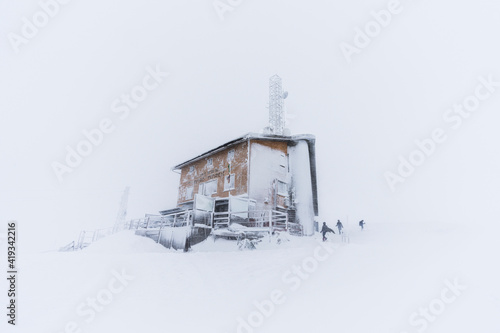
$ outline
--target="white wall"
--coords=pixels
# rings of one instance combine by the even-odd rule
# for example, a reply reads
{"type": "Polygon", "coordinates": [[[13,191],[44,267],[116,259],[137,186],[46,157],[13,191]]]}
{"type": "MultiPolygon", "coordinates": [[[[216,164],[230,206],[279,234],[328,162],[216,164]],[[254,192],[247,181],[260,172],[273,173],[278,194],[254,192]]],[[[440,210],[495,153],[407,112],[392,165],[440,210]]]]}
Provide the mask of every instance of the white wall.
{"type": "Polygon", "coordinates": [[[313,235],[314,231],[314,216],[313,199],[311,177],[309,153],[309,149],[306,141],[300,141],[295,147],[289,147],[290,165],[292,176],[292,186],[295,187],[295,194],[296,218],[303,227],[304,235],[313,235]]]}
{"type": "Polygon", "coordinates": [[[257,209],[261,209],[264,208],[258,205],[268,198],[270,204],[273,204],[273,181],[276,179],[283,181],[287,180],[287,169],[280,167],[280,159],[281,151],[272,149],[268,147],[252,141],[250,149],[250,166],[249,193],[249,198],[257,200],[257,209]]]}

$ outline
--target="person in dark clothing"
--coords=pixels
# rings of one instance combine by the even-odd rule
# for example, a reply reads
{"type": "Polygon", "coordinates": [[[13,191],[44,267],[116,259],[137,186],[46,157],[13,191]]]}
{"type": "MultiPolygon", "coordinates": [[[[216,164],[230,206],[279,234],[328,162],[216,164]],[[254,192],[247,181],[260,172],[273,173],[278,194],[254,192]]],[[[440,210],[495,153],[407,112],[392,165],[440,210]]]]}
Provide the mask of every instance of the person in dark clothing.
{"type": "Polygon", "coordinates": [[[340,235],[341,234],[342,234],[343,225],[339,219],[336,225],[338,229],[340,235]]]}
{"type": "Polygon", "coordinates": [[[326,222],[323,222],[323,225],[321,231],[320,231],[323,235],[323,241],[326,241],[327,240],[326,235],[329,232],[331,232],[335,234],[335,232],[330,228],[326,225],[326,222]]]}
{"type": "Polygon", "coordinates": [[[362,220],[359,222],[359,225],[361,228],[362,231],[364,228],[364,224],[365,224],[364,220],[362,220]]]}

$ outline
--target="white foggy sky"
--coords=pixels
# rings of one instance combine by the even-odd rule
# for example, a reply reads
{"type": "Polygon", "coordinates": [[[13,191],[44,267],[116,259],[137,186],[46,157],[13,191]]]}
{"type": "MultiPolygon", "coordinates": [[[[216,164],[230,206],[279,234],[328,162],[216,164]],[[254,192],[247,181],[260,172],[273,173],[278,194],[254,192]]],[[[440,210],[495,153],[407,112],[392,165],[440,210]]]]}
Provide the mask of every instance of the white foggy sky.
{"type": "Polygon", "coordinates": [[[171,166],[248,132],[257,132],[267,125],[268,78],[279,73],[289,94],[285,107],[296,117],[288,124],[294,134],[309,133],[317,136],[320,219],[332,223],[338,219],[396,222],[445,221],[475,224],[497,220],[499,211],[500,159],[498,155],[500,88],[455,131],[441,119],[446,110],[473,93],[479,77],[491,75],[500,82],[500,50],[497,35],[500,30],[500,3],[493,1],[401,1],[403,9],[349,65],[340,51],[340,42],[353,43],[354,30],[372,20],[370,12],[386,8],[389,1],[287,1],[265,0],[244,1],[221,21],[209,1],[71,1],[16,54],[7,39],[8,32],[21,33],[22,19],[40,11],[38,1],[6,1],[0,2],[0,113],[0,154],[2,162],[0,177],[0,221],[19,220],[26,248],[58,248],[75,238],[80,230],[112,226],[124,186],[130,185],[129,217],[137,217],[176,205],[178,175],[170,171],[171,166]],[[97,127],[102,118],[111,118],[116,128],[61,184],[51,169],[52,161],[64,161],[66,145],[73,147],[83,138],[81,131],[97,127]],[[384,171],[396,171],[399,155],[408,156],[416,147],[413,140],[428,138],[436,127],[445,128],[449,139],[437,147],[436,152],[392,193],[384,180],[384,171]],[[111,102],[141,82],[149,65],[171,73],[124,121],[111,111],[111,102]]]}

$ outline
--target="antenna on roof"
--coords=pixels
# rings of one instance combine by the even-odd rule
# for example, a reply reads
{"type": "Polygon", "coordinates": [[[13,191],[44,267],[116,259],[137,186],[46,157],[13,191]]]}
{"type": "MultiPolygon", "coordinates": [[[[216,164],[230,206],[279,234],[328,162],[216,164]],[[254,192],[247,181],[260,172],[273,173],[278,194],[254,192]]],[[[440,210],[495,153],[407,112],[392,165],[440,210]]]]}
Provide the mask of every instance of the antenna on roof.
{"type": "Polygon", "coordinates": [[[285,131],[286,119],[284,107],[284,100],[289,96],[287,91],[284,92],[282,86],[282,79],[277,75],[273,75],[269,80],[269,127],[265,129],[271,134],[278,135],[284,135],[285,131]]]}

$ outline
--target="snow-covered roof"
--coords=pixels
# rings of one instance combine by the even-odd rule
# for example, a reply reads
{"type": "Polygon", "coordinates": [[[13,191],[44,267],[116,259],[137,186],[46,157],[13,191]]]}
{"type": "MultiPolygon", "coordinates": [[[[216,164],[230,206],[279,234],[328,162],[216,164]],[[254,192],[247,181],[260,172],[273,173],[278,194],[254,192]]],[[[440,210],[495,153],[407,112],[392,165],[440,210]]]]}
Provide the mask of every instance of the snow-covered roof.
{"type": "Polygon", "coordinates": [[[287,142],[294,141],[305,140],[312,143],[314,146],[315,139],[314,135],[306,134],[287,136],[274,135],[254,133],[248,133],[244,135],[221,145],[215,148],[201,154],[193,158],[188,160],[173,167],[172,170],[179,170],[186,166],[190,164],[227,148],[233,146],[250,139],[259,139],[273,141],[283,141],[287,142]]]}

